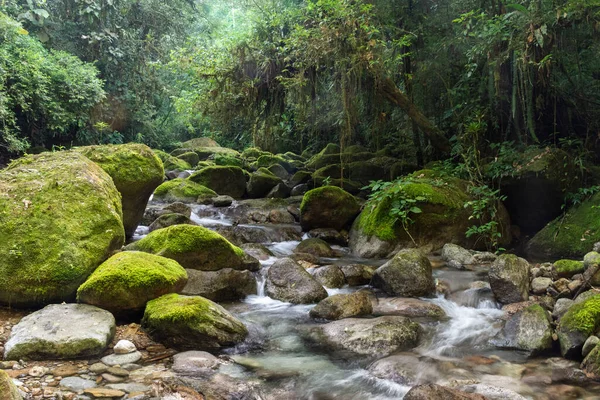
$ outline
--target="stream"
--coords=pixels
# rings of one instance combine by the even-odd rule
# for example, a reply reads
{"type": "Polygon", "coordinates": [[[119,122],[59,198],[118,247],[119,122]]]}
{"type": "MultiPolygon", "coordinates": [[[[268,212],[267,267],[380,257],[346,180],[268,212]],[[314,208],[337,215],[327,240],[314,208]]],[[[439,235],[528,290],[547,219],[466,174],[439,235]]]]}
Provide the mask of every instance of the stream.
{"type": "MultiPolygon", "coordinates": [[[[371,371],[375,360],[369,357],[345,354],[319,346],[304,337],[305,328],[324,322],[311,319],[307,313],[315,305],[295,305],[271,299],[264,294],[264,277],[268,269],[277,259],[291,255],[303,237],[298,224],[235,224],[237,202],[228,208],[218,209],[207,206],[195,206],[191,219],[196,223],[215,230],[224,227],[235,227],[265,240],[263,243],[275,256],[261,262],[262,270],[256,273],[258,294],[249,296],[242,301],[222,305],[243,321],[251,332],[246,341],[223,352],[235,361],[219,367],[222,373],[246,380],[256,379],[293,397],[282,396],[281,398],[314,399],[399,399],[415,384],[435,383],[452,386],[468,392],[477,392],[491,399],[559,399],[568,398],[599,399],[600,387],[587,383],[582,388],[570,378],[569,371],[578,368],[578,363],[560,358],[558,352],[538,358],[530,358],[525,352],[495,348],[490,342],[502,327],[503,312],[494,300],[490,290],[482,286],[481,281],[487,281],[486,267],[482,266],[469,270],[458,270],[445,267],[435,255],[431,255],[435,278],[445,283],[450,293],[447,297],[421,299],[441,307],[448,316],[442,320],[413,319],[424,327],[424,334],[418,347],[413,350],[392,355],[394,377],[390,379],[379,378],[371,371]],[[290,228],[298,234],[296,240],[277,240],[290,238],[290,228]],[[553,377],[550,385],[547,377],[553,377]]],[[[332,246],[341,253],[342,257],[320,260],[328,264],[344,265],[361,263],[379,266],[388,260],[361,259],[351,255],[348,248],[332,246]]],[[[339,289],[327,289],[329,295],[354,292],[366,287],[346,287],[339,289]]],[[[140,226],[134,240],[147,235],[147,228],[140,226]]],[[[384,297],[383,293],[374,291],[376,297],[384,297]]]]}

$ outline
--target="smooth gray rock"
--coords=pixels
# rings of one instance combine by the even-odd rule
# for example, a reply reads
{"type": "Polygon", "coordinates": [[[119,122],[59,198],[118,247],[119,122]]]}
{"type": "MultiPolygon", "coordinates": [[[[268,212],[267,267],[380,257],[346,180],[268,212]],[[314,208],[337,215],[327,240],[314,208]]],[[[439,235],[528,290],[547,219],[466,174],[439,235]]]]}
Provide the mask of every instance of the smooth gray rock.
{"type": "Polygon", "coordinates": [[[372,313],[372,306],[369,294],[364,291],[359,291],[348,294],[337,294],[326,298],[320,301],[314,308],[310,310],[309,315],[313,318],[319,318],[331,320],[337,320],[345,318],[369,315],[372,313]]]}
{"type": "Polygon", "coordinates": [[[565,298],[561,298],[556,301],[552,314],[553,318],[559,320],[568,310],[575,302],[571,299],[565,298]]]}
{"type": "Polygon", "coordinates": [[[376,270],[371,281],[371,285],[382,290],[388,294],[393,296],[412,297],[430,296],[434,293],[435,287],[431,264],[427,257],[418,250],[414,249],[407,249],[399,252],[389,261],[376,270]]]}
{"type": "Polygon", "coordinates": [[[585,342],[582,349],[582,354],[584,358],[593,350],[600,341],[598,337],[593,335],[588,338],[585,342]]]}
{"type": "Polygon", "coordinates": [[[533,304],[526,308],[517,312],[508,319],[499,335],[493,342],[496,346],[500,347],[511,348],[528,351],[532,353],[540,353],[551,349],[553,343],[552,338],[553,332],[551,324],[546,311],[539,304],[533,304]]]}
{"type": "Polygon", "coordinates": [[[96,382],[92,380],[85,379],[75,376],[71,377],[63,378],[60,382],[60,387],[74,392],[79,392],[85,389],[93,388],[97,386],[96,382]]]}
{"type": "Polygon", "coordinates": [[[146,392],[150,391],[153,387],[139,383],[112,383],[105,386],[111,389],[118,390],[128,393],[142,392],[146,392]]]}
{"type": "Polygon", "coordinates": [[[360,286],[369,284],[377,268],[373,266],[361,264],[352,264],[350,265],[345,265],[340,267],[345,277],[346,281],[349,286],[360,286]]]}
{"type": "Polygon", "coordinates": [[[266,294],[275,299],[296,304],[306,304],[315,303],[327,297],[327,292],[320,283],[313,278],[308,272],[292,259],[288,258],[284,258],[275,262],[268,270],[265,287],[266,294]]]}
{"type": "Polygon", "coordinates": [[[446,243],[442,249],[441,254],[442,259],[448,263],[452,263],[462,267],[469,265],[474,263],[473,256],[469,251],[462,247],[451,243],[446,243]]]}
{"type": "Polygon", "coordinates": [[[115,334],[115,319],[111,313],[93,306],[82,304],[60,304],[56,305],[50,305],[25,317],[16,325],[12,329],[9,339],[5,345],[4,358],[11,360],[27,359],[36,360],[59,359],[71,359],[97,356],[105,350],[115,334]]]}
{"type": "Polygon", "coordinates": [[[376,300],[378,301],[373,305],[373,315],[389,315],[402,316],[414,318],[432,318],[438,320],[447,318],[445,311],[437,305],[423,300],[413,298],[391,297],[383,297],[376,300]]]}
{"type": "Polygon", "coordinates": [[[190,375],[205,374],[214,370],[219,364],[219,359],[208,352],[200,351],[185,351],[177,354],[173,356],[174,362],[172,368],[174,372],[184,375],[190,375]]]}
{"type": "Polygon", "coordinates": [[[537,277],[532,280],[531,284],[532,292],[537,295],[544,294],[546,293],[547,289],[551,286],[553,282],[551,278],[541,277],[537,277]]]}
{"type": "Polygon", "coordinates": [[[248,295],[257,294],[256,280],[253,274],[248,270],[240,271],[226,268],[216,271],[202,271],[187,269],[188,279],[187,283],[181,292],[183,295],[194,295],[201,296],[217,302],[242,299],[248,295]]]}
{"type": "Polygon", "coordinates": [[[328,265],[326,266],[320,267],[314,270],[313,277],[326,288],[340,288],[344,286],[346,282],[345,277],[341,269],[336,265],[328,265]]]}
{"type": "Polygon", "coordinates": [[[489,272],[489,279],[492,291],[499,302],[507,304],[520,302],[528,300],[529,286],[529,264],[526,260],[511,254],[502,254],[491,266],[489,272]]]}
{"type": "Polygon", "coordinates": [[[126,354],[113,354],[106,356],[101,359],[102,363],[107,364],[105,365],[111,366],[129,364],[135,363],[141,359],[143,355],[138,351],[126,354]]]}

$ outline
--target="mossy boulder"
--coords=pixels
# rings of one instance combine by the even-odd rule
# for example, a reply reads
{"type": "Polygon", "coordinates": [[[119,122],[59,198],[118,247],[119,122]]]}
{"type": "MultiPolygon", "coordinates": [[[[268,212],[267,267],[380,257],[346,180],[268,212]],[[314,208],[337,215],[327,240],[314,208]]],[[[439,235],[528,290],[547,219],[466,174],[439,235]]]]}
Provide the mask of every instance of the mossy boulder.
{"type": "Polygon", "coordinates": [[[323,240],[316,238],[310,238],[302,241],[294,250],[295,253],[307,253],[319,257],[334,257],[335,253],[329,244],[323,240]]]}
{"type": "Polygon", "coordinates": [[[587,355],[583,361],[581,365],[581,369],[585,372],[587,376],[593,378],[591,379],[598,380],[600,377],[600,344],[596,344],[592,349],[587,355]]]}
{"type": "Polygon", "coordinates": [[[176,213],[170,213],[164,214],[159,216],[156,220],[151,223],[149,227],[149,232],[175,225],[185,224],[196,225],[190,218],[185,215],[176,213]]]}
{"type": "Polygon", "coordinates": [[[551,350],[553,345],[552,337],[553,333],[552,326],[547,311],[538,304],[533,304],[511,316],[506,322],[499,336],[494,340],[494,344],[498,347],[516,349],[527,351],[533,354],[537,354],[551,350]]]}
{"type": "Polygon", "coordinates": [[[584,264],[582,261],[565,259],[557,260],[553,265],[553,269],[556,276],[560,278],[570,278],[575,275],[585,272],[584,264]]]}
{"type": "Polygon", "coordinates": [[[18,390],[16,386],[13,382],[11,377],[3,370],[0,370],[0,400],[23,400],[23,399],[18,390]]]}
{"type": "Polygon", "coordinates": [[[208,199],[217,196],[216,192],[202,185],[187,179],[177,178],[172,180],[164,182],[155,190],[153,199],[166,202],[172,202],[195,203],[199,198],[208,199]]]}
{"type": "Polygon", "coordinates": [[[230,268],[238,270],[255,269],[258,263],[250,263],[248,259],[256,260],[245,254],[243,250],[232,244],[222,236],[215,232],[201,226],[185,225],[176,225],[154,231],[142,239],[127,246],[125,250],[141,251],[173,259],[187,269],[193,269],[207,271],[214,271],[226,268],[230,268]]]}
{"type": "Polygon", "coordinates": [[[327,265],[315,269],[313,275],[314,278],[326,288],[342,288],[346,283],[345,277],[342,271],[339,266],[335,265],[327,265]]]}
{"type": "Polygon", "coordinates": [[[176,157],[183,160],[193,167],[197,165],[200,162],[199,157],[196,152],[191,151],[180,154],[176,157]]]}
{"type": "Polygon", "coordinates": [[[356,317],[370,315],[372,312],[372,306],[370,298],[366,292],[359,291],[351,294],[337,294],[326,298],[320,301],[314,308],[310,310],[309,315],[314,318],[333,320],[337,320],[345,318],[356,317]]]}
{"type": "Polygon", "coordinates": [[[214,164],[220,166],[233,166],[243,168],[244,164],[243,160],[237,157],[231,155],[225,154],[218,154],[214,156],[214,164]]]}
{"type": "Polygon", "coordinates": [[[562,355],[567,358],[580,359],[582,355],[581,351],[587,338],[597,332],[600,327],[600,295],[593,295],[585,300],[570,307],[560,320],[557,332],[562,355]]]}
{"type": "Polygon", "coordinates": [[[246,149],[242,151],[241,156],[242,157],[246,159],[257,159],[261,156],[264,155],[268,155],[272,153],[267,152],[255,147],[251,147],[246,149]]]}
{"type": "Polygon", "coordinates": [[[176,261],[166,258],[142,252],[132,251],[117,253],[99,266],[86,281],[78,288],[77,297],[78,302],[93,305],[112,312],[114,314],[122,314],[132,312],[142,311],[148,301],[166,294],[178,292],[182,290],[186,283],[188,278],[186,271],[176,261]]]}
{"type": "Polygon", "coordinates": [[[594,243],[600,241],[600,192],[579,205],[568,210],[566,214],[552,221],[536,234],[527,244],[526,251],[529,257],[539,260],[546,260],[562,258],[582,258],[592,247],[594,243]]]}
{"type": "Polygon", "coordinates": [[[24,157],[12,163],[0,173],[0,303],[20,307],[34,307],[50,303],[73,300],[77,289],[87,278],[112,252],[123,245],[125,236],[122,219],[121,197],[109,175],[96,164],[80,154],[72,152],[56,152],[24,157]]]}
{"type": "Polygon", "coordinates": [[[267,168],[277,164],[283,167],[289,173],[293,173],[295,169],[291,164],[291,163],[281,156],[279,155],[265,154],[258,157],[256,164],[258,168],[267,168]]]}
{"type": "Polygon", "coordinates": [[[435,290],[435,285],[432,274],[432,267],[430,262],[427,257],[418,250],[414,249],[406,249],[399,252],[389,261],[376,270],[371,281],[371,285],[382,290],[391,296],[416,297],[429,296],[433,294],[435,290]]]}
{"type": "Polygon", "coordinates": [[[183,171],[192,169],[191,165],[185,161],[160,150],[153,150],[156,155],[160,158],[163,163],[164,171],[183,171]]]}
{"type": "Polygon", "coordinates": [[[524,259],[512,254],[503,254],[494,261],[489,270],[488,274],[491,288],[497,300],[504,304],[516,303],[528,300],[530,279],[529,281],[530,269],[529,263],[524,259]]]}
{"type": "Polygon", "coordinates": [[[210,350],[214,351],[224,347],[234,345],[244,340],[249,333],[244,324],[222,307],[211,301],[199,296],[184,296],[176,294],[169,294],[148,302],[141,325],[155,340],[177,349],[210,350]]]}
{"type": "Polygon", "coordinates": [[[250,198],[263,198],[275,187],[283,182],[280,178],[273,174],[266,168],[259,168],[256,172],[252,173],[248,182],[247,187],[247,196],[250,198]]]}
{"type": "Polygon", "coordinates": [[[301,219],[301,227],[306,231],[318,228],[330,228],[340,230],[349,226],[360,211],[360,205],[356,198],[347,192],[340,188],[332,186],[326,186],[308,191],[304,196],[300,207],[301,219]]]}
{"type": "Polygon", "coordinates": [[[201,147],[193,149],[199,157],[200,161],[209,160],[213,160],[219,156],[226,156],[238,158],[241,155],[237,151],[232,149],[220,147],[201,147]]]}
{"type": "Polygon", "coordinates": [[[187,148],[192,149],[212,147],[220,147],[220,146],[216,141],[211,138],[205,137],[201,137],[199,138],[195,138],[182,143],[181,144],[181,148],[187,148]]]}
{"type": "Polygon", "coordinates": [[[164,174],[163,163],[153,152],[150,148],[143,144],[129,143],[131,144],[115,145],[90,146],[78,148],[74,151],[79,152],[97,164],[110,175],[117,189],[121,194],[124,229],[127,237],[131,237],[142,219],[148,200],[156,188],[163,182],[164,174]]]}
{"type": "Polygon", "coordinates": [[[519,154],[519,158],[512,163],[509,176],[503,176],[501,180],[501,193],[507,197],[505,204],[515,224],[519,226],[522,232],[526,234],[535,233],[549,222],[558,217],[562,212],[565,194],[578,188],[581,182],[581,177],[571,155],[562,150],[554,148],[541,148],[532,146],[519,154]]]}
{"type": "Polygon", "coordinates": [[[193,173],[188,179],[188,180],[205,186],[221,195],[227,195],[237,199],[239,199],[245,194],[246,188],[246,179],[242,169],[234,166],[213,166],[211,167],[207,167],[193,173]]]}
{"type": "MultiPolygon", "coordinates": [[[[363,257],[385,257],[402,248],[417,247],[430,251],[440,249],[447,243],[453,243],[469,248],[483,242],[481,237],[466,237],[466,231],[473,223],[470,208],[465,207],[465,203],[473,199],[467,194],[468,182],[456,178],[440,174],[431,170],[420,170],[400,182],[386,189],[389,194],[380,201],[367,203],[359,216],[355,221],[350,234],[350,246],[354,253],[363,257]],[[408,213],[412,222],[405,224],[392,213],[394,203],[405,198],[417,201],[411,205],[419,208],[420,213],[408,213]]],[[[500,245],[507,245],[512,240],[510,232],[510,219],[504,208],[500,203],[497,215],[498,228],[501,234],[500,245]]]]}
{"type": "Polygon", "coordinates": [[[295,304],[308,304],[315,303],[327,297],[327,292],[320,283],[315,280],[307,271],[296,262],[289,258],[284,258],[275,262],[269,269],[267,273],[265,289],[267,295],[278,300],[295,304]]]}
{"type": "Polygon", "coordinates": [[[290,185],[292,186],[296,186],[302,184],[309,183],[311,180],[312,175],[310,172],[306,171],[298,171],[291,177],[290,181],[290,185]]]}

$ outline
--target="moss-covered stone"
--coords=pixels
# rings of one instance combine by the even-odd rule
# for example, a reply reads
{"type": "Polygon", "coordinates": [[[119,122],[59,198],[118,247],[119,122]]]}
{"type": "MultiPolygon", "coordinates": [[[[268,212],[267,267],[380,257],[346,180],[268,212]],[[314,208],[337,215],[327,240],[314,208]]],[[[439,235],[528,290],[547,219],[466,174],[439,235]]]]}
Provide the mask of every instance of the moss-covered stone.
{"type": "Polygon", "coordinates": [[[141,325],[155,339],[172,347],[179,349],[210,350],[217,350],[225,346],[233,345],[244,340],[249,333],[244,324],[219,305],[207,299],[197,296],[183,296],[175,294],[169,294],[148,302],[141,325]]]}
{"type": "Polygon", "coordinates": [[[177,202],[192,203],[197,201],[200,197],[208,199],[217,196],[217,193],[210,189],[202,185],[186,179],[177,178],[173,180],[167,181],[160,185],[154,192],[154,199],[167,202],[177,202]]]}
{"type": "Polygon", "coordinates": [[[143,144],[129,143],[131,144],[115,145],[91,146],[78,148],[74,151],[79,152],[97,164],[110,175],[117,189],[121,193],[122,201],[123,222],[127,238],[131,237],[142,219],[149,197],[158,186],[164,181],[164,171],[162,161],[154,154],[150,148],[143,144]]]}
{"type": "Polygon", "coordinates": [[[597,193],[588,200],[577,206],[568,210],[565,215],[559,217],[547,225],[533,237],[527,245],[526,250],[529,257],[540,260],[545,260],[561,258],[581,258],[589,251],[594,243],[600,241],[600,193],[597,193]]]}
{"type": "Polygon", "coordinates": [[[22,396],[19,393],[17,388],[14,384],[11,377],[3,370],[0,370],[0,400],[23,400],[22,396]]]}
{"type": "Polygon", "coordinates": [[[248,197],[253,198],[262,198],[266,196],[273,188],[283,182],[280,178],[271,173],[268,169],[264,168],[259,168],[256,172],[252,173],[248,182],[247,189],[247,193],[248,197]]]}
{"type": "Polygon", "coordinates": [[[184,224],[189,224],[194,225],[194,222],[187,216],[182,214],[176,213],[167,213],[161,215],[149,225],[149,232],[175,225],[184,224]]]}
{"type": "Polygon", "coordinates": [[[216,158],[217,156],[222,155],[220,156],[240,157],[240,153],[235,150],[227,148],[219,147],[201,147],[193,149],[198,155],[200,160],[202,161],[216,158]]]}
{"type": "Polygon", "coordinates": [[[78,302],[90,304],[118,314],[143,310],[148,301],[166,294],[181,291],[187,282],[188,277],[186,271],[176,261],[166,258],[142,252],[133,251],[117,253],[98,267],[86,281],[78,288],[77,297],[78,302]]]}
{"type": "Polygon", "coordinates": [[[574,305],[565,313],[561,319],[557,332],[560,344],[562,355],[568,358],[581,359],[581,350],[587,338],[597,332],[600,327],[600,295],[594,295],[582,302],[574,305]]]}
{"type": "Polygon", "coordinates": [[[78,287],[112,251],[121,247],[125,238],[122,220],[121,198],[110,176],[88,158],[74,152],[57,152],[24,157],[0,172],[0,303],[16,306],[33,307],[55,302],[72,300],[78,287]]]}
{"type": "Polygon", "coordinates": [[[241,154],[242,157],[246,159],[257,159],[261,156],[264,155],[268,155],[272,153],[267,152],[255,147],[251,147],[244,150],[241,154]]]}
{"type": "Polygon", "coordinates": [[[347,294],[337,294],[326,298],[320,301],[309,313],[312,318],[326,319],[331,320],[337,320],[345,318],[356,317],[370,315],[372,312],[372,303],[367,293],[363,291],[347,294]]]}
{"type": "Polygon", "coordinates": [[[512,254],[503,254],[494,261],[489,270],[488,276],[491,288],[497,300],[504,304],[516,303],[528,300],[530,280],[529,281],[530,269],[529,263],[524,259],[512,254]]]}
{"type": "Polygon", "coordinates": [[[310,182],[310,181],[312,177],[311,173],[307,171],[298,171],[292,176],[290,180],[290,184],[292,187],[310,182]]]}
{"type": "Polygon", "coordinates": [[[142,251],[173,259],[187,269],[194,269],[208,271],[215,271],[224,268],[230,268],[238,270],[249,269],[247,257],[243,250],[232,244],[219,234],[201,226],[185,225],[176,225],[154,231],[142,239],[127,246],[126,250],[133,250],[142,251]]]}
{"type": "Polygon", "coordinates": [[[315,238],[310,238],[304,240],[298,245],[294,251],[296,253],[305,253],[313,255],[319,257],[332,257],[336,254],[328,243],[321,239],[315,238]]]}
{"type": "Polygon", "coordinates": [[[210,138],[205,137],[201,137],[199,138],[195,138],[182,143],[181,146],[183,148],[188,148],[192,149],[212,147],[220,147],[218,143],[214,140],[210,138]]]}
{"type": "Polygon", "coordinates": [[[560,278],[570,278],[574,275],[578,274],[583,273],[585,269],[582,261],[563,259],[554,262],[553,267],[555,274],[560,278]]]}
{"type": "Polygon", "coordinates": [[[257,160],[257,168],[267,168],[275,164],[281,165],[287,171],[291,173],[294,172],[294,168],[292,167],[291,163],[279,155],[261,155],[257,160]]]}
{"type": "Polygon", "coordinates": [[[596,344],[592,350],[588,354],[583,361],[581,365],[581,369],[585,372],[587,376],[593,378],[591,379],[598,380],[600,377],[600,344],[596,344]]]}
{"type": "Polygon", "coordinates": [[[306,231],[317,228],[330,228],[340,230],[350,225],[360,210],[360,205],[354,196],[340,188],[332,186],[326,186],[308,191],[304,196],[300,208],[302,228],[306,231]]]}
{"type": "Polygon", "coordinates": [[[547,311],[542,308],[539,304],[533,304],[518,312],[511,316],[505,324],[499,336],[494,341],[498,347],[511,348],[528,351],[534,354],[545,352],[552,349],[553,342],[552,338],[553,332],[547,311]]]}
{"type": "Polygon", "coordinates": [[[188,179],[188,180],[205,186],[221,195],[227,195],[237,199],[241,198],[245,194],[246,188],[246,178],[241,168],[233,166],[213,166],[211,167],[207,167],[193,173],[188,179]]]}
{"type": "Polygon", "coordinates": [[[153,150],[156,155],[162,160],[165,171],[183,171],[192,169],[191,165],[185,161],[160,150],[153,150]]]}
{"type": "Polygon", "coordinates": [[[414,297],[431,296],[435,290],[435,285],[432,274],[432,267],[429,259],[416,249],[407,249],[399,252],[389,261],[377,269],[374,274],[371,283],[372,286],[379,288],[391,296],[414,297]]]}
{"type": "Polygon", "coordinates": [[[233,166],[243,168],[244,166],[244,162],[239,158],[230,155],[224,154],[219,154],[215,155],[214,160],[215,165],[224,166],[233,166]]]}
{"type": "Polygon", "coordinates": [[[193,151],[189,151],[181,154],[177,156],[176,157],[183,160],[193,167],[196,166],[200,162],[199,157],[197,153],[193,151]]]}

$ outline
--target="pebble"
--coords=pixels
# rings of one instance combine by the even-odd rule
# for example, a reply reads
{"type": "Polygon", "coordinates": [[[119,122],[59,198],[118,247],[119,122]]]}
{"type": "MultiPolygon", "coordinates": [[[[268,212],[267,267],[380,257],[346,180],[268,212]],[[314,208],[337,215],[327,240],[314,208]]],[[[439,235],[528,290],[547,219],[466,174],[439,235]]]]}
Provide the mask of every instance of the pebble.
{"type": "Polygon", "coordinates": [[[34,377],[42,377],[48,373],[49,369],[45,367],[39,366],[35,366],[30,369],[28,375],[34,377]]]}
{"type": "Polygon", "coordinates": [[[114,346],[113,350],[115,354],[128,354],[137,351],[135,344],[128,340],[121,340],[114,346]]]}
{"type": "Polygon", "coordinates": [[[83,394],[88,394],[93,396],[96,397],[120,397],[125,395],[126,393],[120,390],[104,388],[93,388],[89,389],[85,389],[83,394]]]}
{"type": "Polygon", "coordinates": [[[108,373],[116,376],[125,377],[129,376],[130,372],[121,367],[111,367],[105,372],[109,372],[108,373]]]}
{"type": "Polygon", "coordinates": [[[135,363],[141,359],[143,355],[138,351],[134,351],[136,352],[125,354],[112,354],[101,359],[102,363],[111,366],[135,363]]]}
{"type": "Polygon", "coordinates": [[[67,377],[75,375],[77,375],[79,371],[79,367],[72,365],[62,365],[64,366],[59,366],[55,368],[51,371],[52,375],[56,376],[67,377]]]}
{"type": "Polygon", "coordinates": [[[106,387],[117,390],[121,390],[128,393],[145,392],[150,391],[152,388],[146,385],[139,383],[119,383],[115,384],[110,384],[106,386],[106,387]]]}
{"type": "Polygon", "coordinates": [[[79,377],[68,377],[61,380],[60,386],[66,389],[71,391],[78,392],[85,389],[93,388],[97,386],[94,381],[90,380],[83,379],[79,377]]]}
{"type": "Polygon", "coordinates": [[[123,377],[119,377],[108,373],[105,373],[101,375],[103,379],[110,383],[119,383],[124,381],[125,380],[123,377]]]}
{"type": "Polygon", "coordinates": [[[101,363],[94,363],[89,367],[89,371],[92,373],[97,374],[101,374],[107,371],[109,367],[105,364],[101,363]]]}

